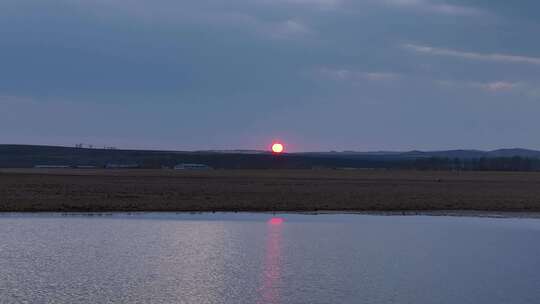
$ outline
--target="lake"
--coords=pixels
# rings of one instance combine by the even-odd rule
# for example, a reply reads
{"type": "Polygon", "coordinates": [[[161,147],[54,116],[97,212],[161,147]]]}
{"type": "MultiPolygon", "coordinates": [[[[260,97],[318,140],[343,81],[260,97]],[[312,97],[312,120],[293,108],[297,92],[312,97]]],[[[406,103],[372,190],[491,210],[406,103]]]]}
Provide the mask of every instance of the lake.
{"type": "Polygon", "coordinates": [[[540,296],[540,220],[467,217],[385,216],[345,214],[326,215],[225,213],[199,214],[146,213],[93,216],[50,214],[0,214],[0,303],[300,303],[538,303],[540,296]]]}

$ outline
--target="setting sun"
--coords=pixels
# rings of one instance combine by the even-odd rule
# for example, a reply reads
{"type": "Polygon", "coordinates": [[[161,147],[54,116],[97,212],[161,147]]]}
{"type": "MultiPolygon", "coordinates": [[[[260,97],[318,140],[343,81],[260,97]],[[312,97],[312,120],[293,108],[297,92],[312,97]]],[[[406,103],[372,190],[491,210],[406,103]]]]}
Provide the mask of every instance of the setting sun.
{"type": "Polygon", "coordinates": [[[283,144],[279,143],[274,143],[271,148],[273,153],[282,153],[284,151],[284,147],[283,144]]]}

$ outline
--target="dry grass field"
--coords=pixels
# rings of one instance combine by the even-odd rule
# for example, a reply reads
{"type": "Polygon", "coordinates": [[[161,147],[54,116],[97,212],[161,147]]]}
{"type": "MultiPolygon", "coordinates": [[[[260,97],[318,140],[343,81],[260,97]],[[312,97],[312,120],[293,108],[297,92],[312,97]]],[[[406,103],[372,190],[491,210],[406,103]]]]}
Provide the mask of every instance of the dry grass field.
{"type": "Polygon", "coordinates": [[[504,211],[540,212],[540,173],[476,172],[365,171],[315,170],[245,170],[203,171],[141,170],[9,169],[0,170],[0,211],[55,211],[68,212],[147,211],[426,211],[449,210],[504,211]]]}

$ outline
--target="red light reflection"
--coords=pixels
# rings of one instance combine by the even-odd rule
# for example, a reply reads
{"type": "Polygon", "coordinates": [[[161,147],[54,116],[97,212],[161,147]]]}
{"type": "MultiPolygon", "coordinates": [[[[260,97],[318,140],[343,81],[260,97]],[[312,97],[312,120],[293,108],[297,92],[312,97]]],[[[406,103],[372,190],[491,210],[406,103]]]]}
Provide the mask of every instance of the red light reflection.
{"type": "Polygon", "coordinates": [[[261,285],[259,289],[259,301],[256,303],[273,304],[282,304],[280,290],[282,287],[282,282],[281,278],[283,261],[282,250],[282,234],[284,218],[274,217],[268,220],[266,246],[266,254],[264,262],[261,285]]]}
{"type": "Polygon", "coordinates": [[[274,217],[272,218],[268,221],[269,224],[274,225],[279,225],[283,223],[284,222],[283,218],[274,217]]]}

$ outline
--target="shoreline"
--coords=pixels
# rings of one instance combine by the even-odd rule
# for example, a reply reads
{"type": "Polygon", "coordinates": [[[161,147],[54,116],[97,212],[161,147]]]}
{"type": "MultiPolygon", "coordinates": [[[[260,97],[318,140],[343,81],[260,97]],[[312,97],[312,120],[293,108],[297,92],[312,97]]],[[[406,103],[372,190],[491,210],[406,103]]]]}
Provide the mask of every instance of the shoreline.
{"type": "Polygon", "coordinates": [[[169,216],[174,215],[258,215],[278,216],[283,215],[303,215],[307,216],[328,215],[348,215],[371,216],[394,217],[412,217],[416,216],[429,217],[453,217],[476,218],[503,219],[540,219],[540,212],[500,212],[478,211],[461,210],[431,211],[407,211],[403,212],[393,211],[323,211],[319,212],[301,211],[278,211],[274,212],[264,211],[219,211],[215,212],[203,211],[124,211],[102,212],[59,212],[51,211],[35,212],[31,211],[23,212],[0,212],[0,218],[36,216],[34,217],[45,217],[49,216],[58,217],[104,217],[127,216],[142,217],[158,215],[165,215],[169,216]]]}

